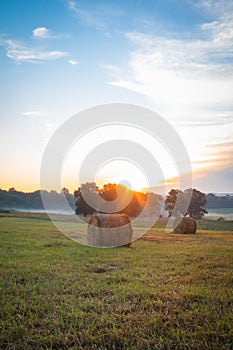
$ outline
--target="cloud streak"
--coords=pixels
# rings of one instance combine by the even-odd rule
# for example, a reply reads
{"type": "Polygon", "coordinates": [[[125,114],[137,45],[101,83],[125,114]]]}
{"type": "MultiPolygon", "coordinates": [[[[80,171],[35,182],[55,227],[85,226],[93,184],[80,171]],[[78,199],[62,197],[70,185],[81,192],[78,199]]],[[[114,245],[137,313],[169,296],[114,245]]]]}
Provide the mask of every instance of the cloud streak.
{"type": "Polygon", "coordinates": [[[80,62],[74,59],[70,59],[69,61],[68,59],[68,63],[74,66],[79,65],[80,62]]]}
{"type": "Polygon", "coordinates": [[[48,112],[44,111],[40,111],[39,110],[35,111],[28,111],[22,112],[22,114],[23,116],[32,117],[44,116],[48,116],[49,115],[48,112]]]}
{"type": "Polygon", "coordinates": [[[11,59],[15,62],[19,64],[24,62],[33,63],[38,63],[48,61],[52,61],[60,59],[69,55],[67,52],[56,50],[52,50],[48,51],[39,49],[41,48],[31,47],[25,46],[25,45],[14,40],[9,39],[11,40],[8,40],[4,41],[3,46],[5,47],[6,51],[6,56],[11,59]]]}
{"type": "Polygon", "coordinates": [[[204,111],[202,116],[198,116],[193,120],[177,120],[174,124],[178,126],[193,127],[199,127],[220,126],[226,125],[230,126],[233,122],[233,111],[223,111],[219,112],[215,111],[210,112],[206,111],[205,113],[204,111]]]}
{"type": "Polygon", "coordinates": [[[78,2],[73,0],[69,0],[68,2],[68,6],[69,8],[80,21],[88,26],[93,27],[98,30],[104,30],[105,28],[105,24],[97,18],[98,17],[91,12],[80,8],[78,2]]]}
{"type": "Polygon", "coordinates": [[[196,0],[198,1],[193,1],[193,5],[196,7],[206,11],[214,16],[223,16],[227,13],[232,12],[233,7],[233,3],[231,1],[225,0],[196,0]]]}

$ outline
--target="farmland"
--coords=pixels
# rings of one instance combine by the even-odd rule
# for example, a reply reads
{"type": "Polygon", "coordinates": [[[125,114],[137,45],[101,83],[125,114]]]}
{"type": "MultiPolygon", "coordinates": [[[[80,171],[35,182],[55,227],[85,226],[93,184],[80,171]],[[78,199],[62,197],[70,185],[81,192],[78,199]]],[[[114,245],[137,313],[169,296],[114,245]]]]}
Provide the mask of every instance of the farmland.
{"type": "Polygon", "coordinates": [[[133,243],[132,248],[98,249],[80,245],[61,234],[44,214],[3,214],[0,218],[0,234],[1,292],[0,349],[7,349],[155,349],[227,349],[233,349],[233,253],[233,222],[221,222],[202,220],[196,235],[165,234],[164,221],[160,221],[141,239],[133,243]]]}

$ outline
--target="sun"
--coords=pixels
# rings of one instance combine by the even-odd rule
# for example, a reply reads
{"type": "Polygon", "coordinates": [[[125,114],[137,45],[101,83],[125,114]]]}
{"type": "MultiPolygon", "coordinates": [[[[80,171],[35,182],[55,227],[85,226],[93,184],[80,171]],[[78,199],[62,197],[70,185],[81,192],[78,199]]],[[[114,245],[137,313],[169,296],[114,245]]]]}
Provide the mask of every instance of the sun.
{"type": "Polygon", "coordinates": [[[134,164],[132,161],[119,159],[115,160],[112,160],[106,164],[101,167],[97,173],[95,181],[101,187],[103,184],[110,183],[122,184],[133,190],[139,191],[143,189],[148,189],[148,180],[146,175],[143,170],[138,166],[140,165],[134,164]]]}

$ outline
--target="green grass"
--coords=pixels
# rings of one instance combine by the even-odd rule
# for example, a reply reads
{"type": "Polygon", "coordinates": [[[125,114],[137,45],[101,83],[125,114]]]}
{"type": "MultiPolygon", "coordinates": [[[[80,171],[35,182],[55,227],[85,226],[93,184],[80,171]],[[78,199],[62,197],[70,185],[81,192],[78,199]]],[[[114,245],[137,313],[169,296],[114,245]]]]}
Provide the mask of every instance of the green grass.
{"type": "Polygon", "coordinates": [[[232,274],[233,262],[233,224],[220,230],[198,230],[197,235],[180,235],[164,233],[162,222],[150,230],[146,236],[133,244],[132,248],[98,249],[80,245],[62,235],[50,221],[24,215],[24,217],[0,217],[0,250],[1,278],[0,295],[1,299],[0,312],[0,349],[124,349],[137,350],[216,349],[233,349],[233,278],[232,274]]]}

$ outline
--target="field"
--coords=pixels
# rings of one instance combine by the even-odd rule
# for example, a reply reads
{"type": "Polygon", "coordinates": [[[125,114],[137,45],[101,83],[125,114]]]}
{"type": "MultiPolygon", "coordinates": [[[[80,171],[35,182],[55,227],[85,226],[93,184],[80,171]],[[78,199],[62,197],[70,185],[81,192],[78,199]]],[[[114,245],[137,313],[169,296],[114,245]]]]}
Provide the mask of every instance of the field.
{"type": "Polygon", "coordinates": [[[44,215],[23,214],[2,214],[0,218],[0,260],[1,266],[0,349],[108,349],[157,350],[195,349],[228,350],[233,348],[233,222],[217,222],[204,220],[200,221],[197,235],[189,235],[165,234],[162,221],[148,232],[146,236],[134,243],[131,248],[100,249],[83,246],[63,236],[44,215]]]}

